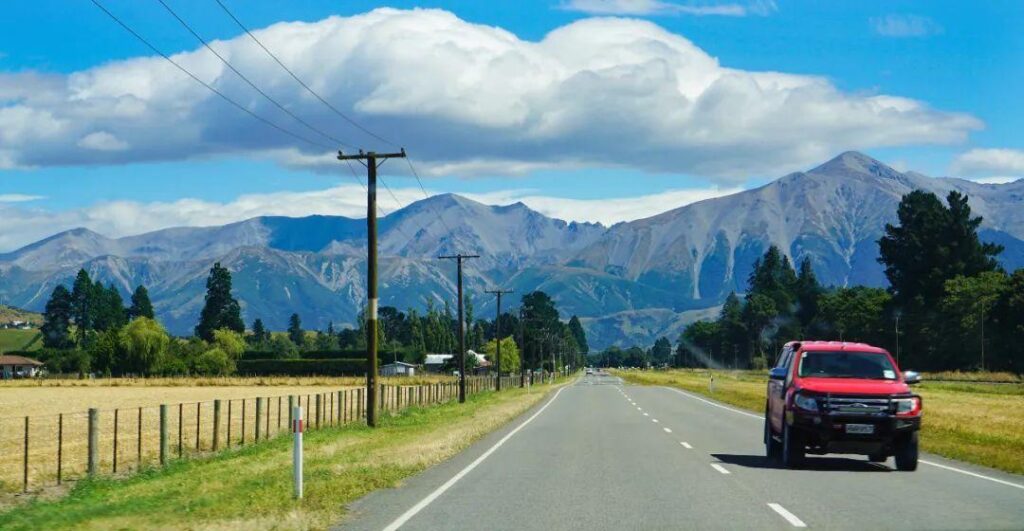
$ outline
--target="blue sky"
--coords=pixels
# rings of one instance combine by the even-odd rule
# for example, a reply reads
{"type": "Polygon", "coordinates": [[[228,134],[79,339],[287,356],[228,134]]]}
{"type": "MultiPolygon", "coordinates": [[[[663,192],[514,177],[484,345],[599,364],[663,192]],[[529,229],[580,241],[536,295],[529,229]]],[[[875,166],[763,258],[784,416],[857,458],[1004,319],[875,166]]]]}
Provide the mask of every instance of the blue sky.
{"type": "MultiPolygon", "coordinates": [[[[881,1],[874,2],[586,0],[494,2],[390,2],[395,11],[366,13],[385,5],[372,2],[222,0],[252,30],[291,20],[310,24],[269,29],[264,42],[331,101],[365,125],[405,146],[415,156],[429,192],[457,192],[495,203],[518,200],[554,216],[610,222],[642,217],[692,201],[757,185],[789,171],[808,168],[846,149],[860,149],[901,169],[999,181],[1024,175],[1024,102],[1018,95],[1024,82],[1024,2],[881,1]],[[378,42],[375,35],[410,36],[378,42]]],[[[83,225],[114,236],[171,225],[220,223],[255,214],[359,213],[362,196],[354,183],[323,149],[283,141],[278,134],[223,103],[155,57],[88,0],[11,2],[0,22],[0,131],[0,202],[0,252],[71,226],[83,225]]],[[[192,25],[242,70],[300,115],[354,146],[380,147],[317,105],[246,38],[213,0],[165,0],[192,25]]],[[[164,51],[183,54],[181,61],[200,76],[256,112],[292,129],[301,130],[228,73],[154,0],[106,0],[101,3],[164,51]]],[[[390,165],[384,173],[402,204],[423,197],[402,165],[390,165]]],[[[385,211],[397,206],[384,195],[385,211]]]]}

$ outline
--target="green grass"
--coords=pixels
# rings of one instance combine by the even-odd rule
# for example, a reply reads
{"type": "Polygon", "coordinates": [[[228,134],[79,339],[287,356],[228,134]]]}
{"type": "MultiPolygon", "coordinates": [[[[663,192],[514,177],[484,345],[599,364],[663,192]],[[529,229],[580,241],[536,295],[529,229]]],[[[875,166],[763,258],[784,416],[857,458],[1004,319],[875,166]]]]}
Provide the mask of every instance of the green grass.
{"type": "Polygon", "coordinates": [[[454,403],[425,408],[410,408],[397,415],[384,417],[378,430],[355,425],[306,433],[305,447],[305,498],[299,502],[292,499],[291,439],[286,437],[208,457],[176,462],[164,468],[150,470],[125,479],[99,479],[78,483],[66,497],[50,501],[40,499],[17,506],[0,516],[0,528],[9,529],[239,528],[244,529],[323,529],[343,518],[346,504],[374,490],[397,486],[403,479],[449,457],[539,402],[552,386],[535,386],[530,393],[519,389],[471,396],[465,405],[454,403]]]}
{"type": "Polygon", "coordinates": [[[27,330],[15,329],[0,329],[0,353],[4,353],[14,351],[22,351],[26,350],[31,351],[37,350],[42,347],[41,337],[39,331],[34,329],[27,330]]]}
{"type": "MultiPolygon", "coordinates": [[[[924,407],[921,438],[922,449],[936,454],[1020,474],[1024,472],[1024,384],[993,384],[954,382],[926,382],[913,388],[922,396],[924,407]]],[[[670,386],[711,397],[719,401],[760,413],[764,411],[767,375],[763,372],[744,371],[671,370],[667,371],[612,371],[631,383],[670,386]],[[709,384],[713,373],[715,382],[713,392],[709,384]]]]}

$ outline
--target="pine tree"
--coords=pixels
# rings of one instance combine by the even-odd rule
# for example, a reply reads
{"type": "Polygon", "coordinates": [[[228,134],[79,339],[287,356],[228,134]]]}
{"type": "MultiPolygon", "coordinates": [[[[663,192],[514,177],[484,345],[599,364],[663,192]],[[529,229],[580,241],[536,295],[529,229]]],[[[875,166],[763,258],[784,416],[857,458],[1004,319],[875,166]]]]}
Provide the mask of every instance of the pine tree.
{"type": "Polygon", "coordinates": [[[54,289],[44,311],[44,320],[41,330],[44,346],[50,348],[63,349],[71,347],[69,330],[72,312],[72,294],[62,285],[57,285],[54,289]]]}
{"type": "Polygon", "coordinates": [[[817,279],[809,257],[805,257],[801,262],[799,272],[793,289],[797,304],[796,315],[803,329],[808,332],[812,322],[818,314],[818,303],[823,291],[817,279]]]}
{"type": "Polygon", "coordinates": [[[570,319],[568,325],[570,332],[571,332],[581,354],[585,356],[589,354],[589,348],[585,332],[578,317],[574,314],[570,319]]]}
{"type": "Polygon", "coordinates": [[[254,320],[252,327],[253,335],[253,343],[256,345],[263,345],[268,339],[268,334],[265,328],[264,324],[260,318],[254,320]]]}
{"type": "Polygon", "coordinates": [[[77,330],[77,334],[76,343],[81,349],[84,345],[87,331],[92,330],[94,294],[94,286],[88,274],[84,269],[80,269],[76,276],[71,294],[71,301],[72,309],[71,316],[75,323],[77,330]]]}
{"type": "Polygon", "coordinates": [[[228,329],[240,333],[244,333],[244,324],[242,320],[239,303],[232,296],[232,284],[231,273],[218,262],[213,265],[207,280],[207,291],[204,308],[201,313],[199,322],[195,328],[195,335],[207,341],[213,341],[213,332],[218,329],[228,329]]]}
{"type": "Polygon", "coordinates": [[[301,325],[301,319],[297,313],[293,313],[290,317],[289,321],[288,334],[290,340],[301,349],[305,344],[305,334],[301,325]]]}
{"type": "Polygon", "coordinates": [[[134,319],[139,317],[143,317],[151,319],[155,319],[154,311],[147,290],[144,285],[139,285],[136,289],[131,298],[131,305],[128,311],[129,319],[134,319]]]}
{"type": "Polygon", "coordinates": [[[123,304],[123,300],[118,290],[110,283],[105,289],[98,281],[94,286],[93,323],[93,328],[98,331],[118,330],[127,323],[127,315],[123,304]]]}

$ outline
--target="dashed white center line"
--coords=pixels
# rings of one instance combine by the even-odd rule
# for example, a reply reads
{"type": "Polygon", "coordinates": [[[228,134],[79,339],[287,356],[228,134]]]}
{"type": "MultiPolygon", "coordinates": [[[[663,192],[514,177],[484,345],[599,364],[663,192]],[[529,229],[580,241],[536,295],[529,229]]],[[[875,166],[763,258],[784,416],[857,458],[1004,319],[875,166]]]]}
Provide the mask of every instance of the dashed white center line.
{"type": "Polygon", "coordinates": [[[642,414],[645,416],[649,416],[649,414],[645,412],[642,414]]]}
{"type": "Polygon", "coordinates": [[[656,423],[660,422],[656,419],[652,419],[652,422],[656,423]]]}
{"type": "Polygon", "coordinates": [[[807,527],[805,523],[792,513],[777,503],[766,503],[769,507],[789,522],[793,527],[807,527]]]}
{"type": "Polygon", "coordinates": [[[711,467],[723,474],[730,474],[730,472],[726,469],[720,465],[716,463],[711,463],[711,467]]]}
{"type": "Polygon", "coordinates": [[[672,433],[672,430],[670,428],[664,427],[666,428],[663,428],[666,433],[672,433]]]}
{"type": "Polygon", "coordinates": [[[680,442],[680,443],[684,448],[688,449],[692,449],[692,447],[689,443],[685,442],[680,442]]]}

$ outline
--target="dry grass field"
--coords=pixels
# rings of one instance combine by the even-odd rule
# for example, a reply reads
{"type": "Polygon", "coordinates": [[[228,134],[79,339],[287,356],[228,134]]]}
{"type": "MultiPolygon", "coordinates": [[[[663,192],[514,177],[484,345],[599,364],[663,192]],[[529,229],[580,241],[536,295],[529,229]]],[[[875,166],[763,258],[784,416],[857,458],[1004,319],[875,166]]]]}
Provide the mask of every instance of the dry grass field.
{"type": "MultiPolygon", "coordinates": [[[[255,431],[257,397],[264,398],[260,432],[263,437],[287,430],[289,395],[299,396],[310,419],[319,393],[323,418],[339,422],[352,421],[361,407],[355,403],[361,396],[362,378],[293,378],[250,378],[59,380],[10,381],[0,383],[0,492],[21,491],[24,487],[25,419],[28,415],[28,446],[29,489],[56,484],[58,456],[61,464],[61,475],[65,480],[80,477],[86,470],[89,408],[99,408],[99,468],[105,473],[114,472],[116,422],[117,473],[127,472],[158,461],[160,404],[168,405],[169,444],[171,456],[207,451],[213,449],[214,399],[223,401],[217,447],[252,441],[255,431]]],[[[381,384],[406,386],[454,381],[444,377],[382,379],[381,384]]]]}
{"type": "MultiPolygon", "coordinates": [[[[1024,473],[1024,385],[1012,383],[999,384],[939,381],[928,381],[926,374],[925,381],[913,389],[923,398],[924,412],[921,442],[924,450],[945,456],[1017,473],[1024,473]]],[[[723,402],[761,413],[764,409],[767,376],[762,372],[744,371],[671,370],[667,371],[615,371],[615,373],[634,383],[671,386],[712,397],[723,402]],[[710,384],[712,373],[715,381],[713,389],[710,384]]]]}

